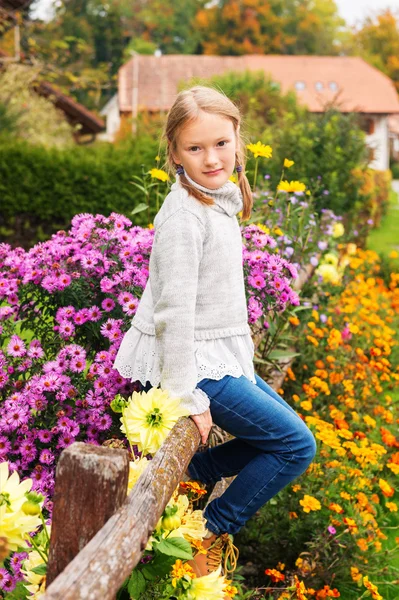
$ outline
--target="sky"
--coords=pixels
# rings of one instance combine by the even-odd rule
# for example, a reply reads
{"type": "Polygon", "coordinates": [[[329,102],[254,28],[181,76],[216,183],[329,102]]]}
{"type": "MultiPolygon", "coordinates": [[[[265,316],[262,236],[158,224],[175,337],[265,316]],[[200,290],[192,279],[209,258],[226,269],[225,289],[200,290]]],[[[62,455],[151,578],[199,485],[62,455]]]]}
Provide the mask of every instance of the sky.
{"type": "MultiPolygon", "coordinates": [[[[335,0],[341,15],[346,20],[349,25],[354,25],[369,15],[378,12],[387,7],[390,7],[393,11],[397,10],[399,14],[399,0],[335,0]]],[[[36,0],[35,9],[32,14],[37,18],[47,19],[51,18],[52,10],[51,11],[52,0],[36,0]]]]}

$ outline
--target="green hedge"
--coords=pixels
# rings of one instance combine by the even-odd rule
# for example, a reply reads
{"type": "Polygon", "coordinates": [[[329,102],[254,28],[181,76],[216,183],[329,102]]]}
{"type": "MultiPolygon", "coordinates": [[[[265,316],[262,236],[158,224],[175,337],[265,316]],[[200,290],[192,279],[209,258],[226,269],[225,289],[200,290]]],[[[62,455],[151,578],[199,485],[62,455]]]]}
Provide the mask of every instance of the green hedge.
{"type": "MultiPolygon", "coordinates": [[[[140,175],[143,167],[147,170],[154,167],[159,148],[160,123],[140,129],[147,132],[134,140],[129,139],[118,144],[98,143],[90,147],[78,146],[65,150],[47,149],[22,142],[7,142],[0,139],[0,240],[27,247],[47,238],[58,229],[68,229],[71,218],[76,214],[86,212],[108,215],[114,211],[130,216],[132,210],[143,201],[143,194],[131,183],[134,175],[140,175]]],[[[284,177],[304,181],[315,195],[317,209],[328,208],[349,218],[361,210],[364,204],[370,201],[370,195],[362,189],[360,173],[365,171],[365,148],[364,135],[357,126],[356,116],[329,111],[319,116],[303,112],[300,119],[297,112],[282,112],[275,122],[252,134],[247,130],[247,139],[254,142],[259,139],[273,146],[273,158],[259,160],[258,182],[269,173],[273,190],[277,184],[281,174],[281,165],[285,157],[295,161],[295,165],[284,173],[284,177]]],[[[157,208],[153,204],[149,214],[145,211],[134,215],[134,224],[146,226],[153,221],[157,208]]],[[[251,159],[247,166],[249,180],[252,185],[255,161],[251,159]]]]}
{"type": "MultiPolygon", "coordinates": [[[[141,173],[141,164],[145,164],[147,169],[155,166],[155,157],[158,151],[158,142],[150,138],[142,138],[140,144],[115,146],[108,144],[99,144],[91,148],[79,146],[67,150],[47,149],[22,142],[8,143],[0,142],[0,239],[27,247],[33,245],[36,241],[46,239],[57,230],[68,228],[71,218],[76,214],[84,212],[99,213],[108,216],[113,210],[129,216],[131,211],[143,200],[142,193],[131,183],[133,175],[141,173]]],[[[147,211],[134,215],[134,222],[139,225],[148,225],[147,211]]],[[[156,211],[154,206],[153,217],[156,211]]]]}

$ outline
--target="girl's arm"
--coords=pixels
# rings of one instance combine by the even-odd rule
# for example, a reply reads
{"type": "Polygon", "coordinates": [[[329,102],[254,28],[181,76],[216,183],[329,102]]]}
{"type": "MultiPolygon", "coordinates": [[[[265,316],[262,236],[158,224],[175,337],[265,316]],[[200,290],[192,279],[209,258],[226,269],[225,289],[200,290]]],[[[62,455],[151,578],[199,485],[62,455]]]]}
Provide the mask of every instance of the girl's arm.
{"type": "Polygon", "coordinates": [[[199,267],[202,256],[205,230],[198,217],[181,207],[163,223],[156,232],[151,253],[150,270],[151,289],[154,301],[154,318],[156,341],[156,349],[160,359],[161,381],[161,388],[169,392],[171,396],[181,398],[182,405],[192,415],[204,413],[209,407],[209,398],[197,385],[197,373],[194,346],[195,315],[199,267]]]}

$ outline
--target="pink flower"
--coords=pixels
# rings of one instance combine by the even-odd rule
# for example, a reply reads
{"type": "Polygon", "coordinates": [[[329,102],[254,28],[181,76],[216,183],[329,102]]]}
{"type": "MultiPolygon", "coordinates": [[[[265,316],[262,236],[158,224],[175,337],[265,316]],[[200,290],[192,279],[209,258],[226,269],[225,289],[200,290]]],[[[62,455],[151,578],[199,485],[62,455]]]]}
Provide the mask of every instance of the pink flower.
{"type": "Polygon", "coordinates": [[[25,355],[26,353],[26,348],[24,342],[17,335],[13,335],[7,347],[7,350],[8,354],[14,357],[21,357],[25,355]]]}

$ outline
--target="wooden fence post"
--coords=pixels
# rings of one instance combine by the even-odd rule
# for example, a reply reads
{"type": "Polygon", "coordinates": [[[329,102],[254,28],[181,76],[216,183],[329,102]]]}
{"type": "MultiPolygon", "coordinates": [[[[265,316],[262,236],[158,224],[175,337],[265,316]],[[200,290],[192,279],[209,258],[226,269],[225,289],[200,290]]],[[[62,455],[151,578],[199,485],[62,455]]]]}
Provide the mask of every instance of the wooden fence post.
{"type": "Polygon", "coordinates": [[[108,448],[80,442],[75,442],[62,452],[57,466],[50,543],[49,559],[46,580],[46,587],[55,579],[113,515],[126,499],[129,468],[129,456],[126,450],[108,448]]]}

